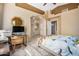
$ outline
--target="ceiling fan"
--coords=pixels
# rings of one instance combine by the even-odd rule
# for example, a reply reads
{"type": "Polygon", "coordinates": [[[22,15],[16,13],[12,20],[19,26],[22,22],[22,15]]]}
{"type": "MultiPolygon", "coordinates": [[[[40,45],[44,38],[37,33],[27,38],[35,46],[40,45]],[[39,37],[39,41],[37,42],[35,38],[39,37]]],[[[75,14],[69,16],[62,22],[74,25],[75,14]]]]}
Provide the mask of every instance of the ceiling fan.
{"type": "MultiPolygon", "coordinates": [[[[43,6],[45,6],[49,3],[44,3],[43,6]]],[[[54,5],[56,5],[56,3],[51,3],[54,5]]]]}

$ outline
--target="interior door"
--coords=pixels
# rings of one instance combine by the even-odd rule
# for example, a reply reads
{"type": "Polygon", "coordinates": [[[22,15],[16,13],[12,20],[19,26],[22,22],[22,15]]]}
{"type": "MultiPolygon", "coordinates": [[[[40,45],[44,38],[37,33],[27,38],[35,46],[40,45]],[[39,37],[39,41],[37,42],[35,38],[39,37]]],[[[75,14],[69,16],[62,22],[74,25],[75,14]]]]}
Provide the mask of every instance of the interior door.
{"type": "Polygon", "coordinates": [[[51,34],[56,34],[57,28],[57,21],[52,21],[51,24],[51,34]]]}

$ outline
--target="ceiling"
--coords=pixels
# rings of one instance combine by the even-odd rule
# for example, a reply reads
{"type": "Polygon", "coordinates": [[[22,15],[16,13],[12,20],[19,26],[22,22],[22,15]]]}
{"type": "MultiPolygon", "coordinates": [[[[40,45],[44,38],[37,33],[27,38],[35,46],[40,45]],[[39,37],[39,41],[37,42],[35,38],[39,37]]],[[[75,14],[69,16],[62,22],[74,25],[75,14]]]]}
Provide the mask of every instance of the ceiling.
{"type": "Polygon", "coordinates": [[[52,3],[47,3],[44,7],[43,4],[45,3],[27,3],[35,7],[44,11],[48,11],[53,9],[57,7],[58,6],[63,5],[68,3],[56,3],[56,5],[55,5],[52,3]]]}

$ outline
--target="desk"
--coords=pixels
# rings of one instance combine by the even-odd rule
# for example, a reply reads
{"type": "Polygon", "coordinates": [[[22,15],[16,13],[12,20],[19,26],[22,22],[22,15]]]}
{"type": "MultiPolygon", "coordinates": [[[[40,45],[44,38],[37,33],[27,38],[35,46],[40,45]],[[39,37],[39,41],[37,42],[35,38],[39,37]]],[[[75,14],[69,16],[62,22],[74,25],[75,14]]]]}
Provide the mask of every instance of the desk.
{"type": "Polygon", "coordinates": [[[20,45],[18,44],[26,46],[27,40],[26,35],[13,35],[10,37],[9,38],[10,45],[12,50],[15,51],[16,45],[20,45]]]}

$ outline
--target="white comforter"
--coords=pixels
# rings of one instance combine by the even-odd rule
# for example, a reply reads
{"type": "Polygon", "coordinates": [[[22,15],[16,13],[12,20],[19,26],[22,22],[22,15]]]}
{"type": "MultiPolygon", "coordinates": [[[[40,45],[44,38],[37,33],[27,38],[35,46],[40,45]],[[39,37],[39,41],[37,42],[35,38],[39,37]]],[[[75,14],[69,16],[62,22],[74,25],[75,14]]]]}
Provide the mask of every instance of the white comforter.
{"type": "Polygon", "coordinates": [[[56,36],[58,37],[53,37],[49,38],[51,37],[45,39],[42,43],[42,45],[52,51],[57,52],[55,53],[60,54],[64,56],[71,56],[71,55],[75,56],[79,56],[79,49],[73,41],[77,39],[77,37],[69,36],[56,36]],[[56,39],[56,40],[55,41],[55,39],[56,39]]]}

